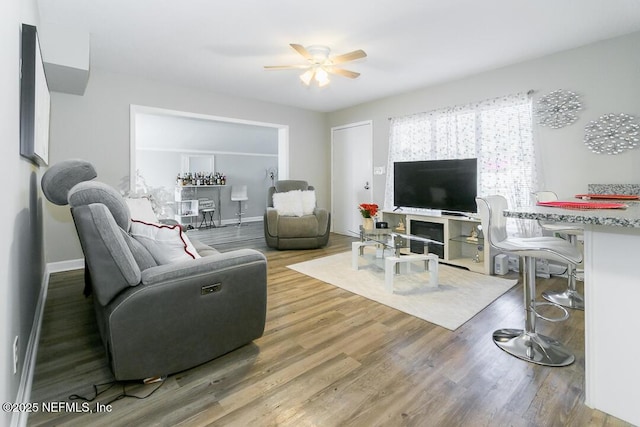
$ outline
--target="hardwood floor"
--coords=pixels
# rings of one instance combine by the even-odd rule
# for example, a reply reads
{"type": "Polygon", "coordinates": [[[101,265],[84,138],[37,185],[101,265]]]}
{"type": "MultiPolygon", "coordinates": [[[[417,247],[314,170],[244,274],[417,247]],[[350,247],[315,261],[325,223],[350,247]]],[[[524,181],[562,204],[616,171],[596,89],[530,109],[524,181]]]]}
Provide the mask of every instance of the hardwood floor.
{"type": "MultiPolygon", "coordinates": [[[[521,361],[501,351],[491,341],[492,330],[502,327],[519,327],[523,324],[522,287],[517,285],[460,328],[453,332],[290,270],[286,265],[349,250],[352,238],[333,234],[327,248],[307,251],[273,251],[256,239],[252,243],[268,257],[268,314],[265,335],[253,343],[196,368],[169,376],[159,389],[144,400],[129,398],[113,401],[111,413],[81,413],[68,410],[30,415],[29,425],[126,426],[132,425],[191,426],[554,426],[624,426],[629,424],[584,406],[584,313],[572,311],[569,321],[553,324],[539,321],[539,330],[567,344],[576,354],[576,363],[564,368],[543,367],[521,361]]],[[[92,385],[112,380],[97,331],[91,301],[82,297],[82,271],[52,274],[46,305],[31,402],[69,402],[70,394],[93,395],[92,385]]],[[[125,386],[128,393],[144,396],[159,386],[128,383],[112,387],[98,398],[102,404],[116,398],[125,386]]],[[[538,281],[538,290],[565,286],[565,278],[538,281]]]]}

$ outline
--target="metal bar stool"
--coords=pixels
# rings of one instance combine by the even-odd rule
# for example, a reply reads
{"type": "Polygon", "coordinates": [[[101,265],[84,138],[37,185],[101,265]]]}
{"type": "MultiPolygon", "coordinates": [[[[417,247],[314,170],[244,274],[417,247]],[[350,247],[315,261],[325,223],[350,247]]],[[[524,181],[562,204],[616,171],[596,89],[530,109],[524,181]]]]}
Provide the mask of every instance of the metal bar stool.
{"type": "MultiPolygon", "coordinates": [[[[576,282],[576,269],[573,264],[568,264],[567,270],[568,280],[568,284],[566,290],[560,290],[546,291],[542,293],[543,298],[551,302],[573,309],[584,310],[584,296],[577,291],[576,282]]],[[[577,224],[537,221],[543,230],[545,230],[566,235],[570,244],[578,248],[578,241],[577,236],[583,234],[583,227],[577,224]]],[[[556,201],[558,197],[555,192],[549,191],[541,191],[533,193],[537,202],[556,201]]]]}
{"type": "Polygon", "coordinates": [[[495,195],[484,197],[477,197],[476,201],[486,239],[490,245],[500,251],[519,255],[523,260],[523,285],[525,316],[525,329],[500,329],[493,332],[493,340],[496,345],[511,355],[530,362],[547,366],[567,366],[574,362],[575,356],[565,345],[550,337],[537,333],[536,328],[537,317],[550,321],[562,321],[568,318],[568,311],[560,305],[549,302],[536,302],[536,258],[542,258],[575,265],[582,261],[582,255],[575,247],[565,240],[557,237],[541,237],[519,238],[507,237],[506,222],[503,212],[508,206],[504,196],[495,195]],[[564,312],[563,317],[552,319],[541,315],[536,308],[542,305],[550,305],[558,308],[564,312]]]}
{"type": "Polygon", "coordinates": [[[233,185],[231,191],[231,201],[238,202],[238,211],[236,215],[238,216],[238,221],[237,226],[242,226],[242,218],[243,214],[242,209],[242,202],[248,200],[247,189],[247,185],[233,185]]]}

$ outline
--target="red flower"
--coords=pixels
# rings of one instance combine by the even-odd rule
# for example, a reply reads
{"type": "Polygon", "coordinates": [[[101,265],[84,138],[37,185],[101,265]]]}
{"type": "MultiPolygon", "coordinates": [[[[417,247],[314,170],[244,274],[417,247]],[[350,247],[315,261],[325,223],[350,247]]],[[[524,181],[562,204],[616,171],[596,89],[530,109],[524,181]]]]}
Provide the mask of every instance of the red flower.
{"type": "Polygon", "coordinates": [[[364,218],[369,218],[373,217],[377,214],[378,210],[378,205],[376,204],[368,204],[364,203],[359,205],[359,209],[361,214],[364,218]]]}

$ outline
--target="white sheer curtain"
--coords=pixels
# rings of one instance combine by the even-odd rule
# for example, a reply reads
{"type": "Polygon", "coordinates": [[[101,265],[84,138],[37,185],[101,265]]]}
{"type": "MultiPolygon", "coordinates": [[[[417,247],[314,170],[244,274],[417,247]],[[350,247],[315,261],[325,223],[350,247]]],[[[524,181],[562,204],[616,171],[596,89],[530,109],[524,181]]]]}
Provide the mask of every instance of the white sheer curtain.
{"type": "MultiPolygon", "coordinates": [[[[478,161],[478,195],[500,194],[506,197],[511,207],[523,206],[531,203],[531,192],[537,189],[538,180],[536,147],[533,142],[532,121],[532,100],[529,94],[521,93],[476,103],[391,119],[390,127],[389,150],[384,207],[393,210],[393,166],[395,161],[433,160],[476,157],[478,161]]],[[[509,226],[511,232],[526,236],[535,235],[537,231],[536,221],[515,221],[509,226]]]]}

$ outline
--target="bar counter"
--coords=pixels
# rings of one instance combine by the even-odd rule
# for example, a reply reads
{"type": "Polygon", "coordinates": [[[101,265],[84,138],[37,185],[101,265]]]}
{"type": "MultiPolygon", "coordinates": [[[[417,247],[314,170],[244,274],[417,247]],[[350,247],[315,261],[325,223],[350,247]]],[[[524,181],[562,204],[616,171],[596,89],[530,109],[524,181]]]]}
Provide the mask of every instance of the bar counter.
{"type": "Polygon", "coordinates": [[[639,314],[640,294],[640,202],[625,202],[627,209],[610,209],[578,210],[553,207],[531,206],[505,210],[504,216],[514,218],[584,224],[585,365],[585,405],[603,411],[635,425],[640,425],[640,401],[637,394],[640,383],[640,318],[639,314]]]}

